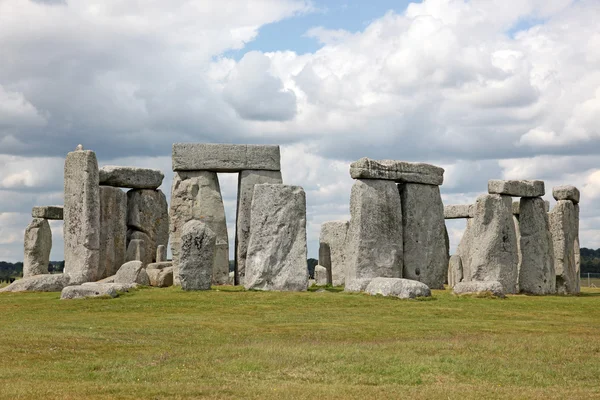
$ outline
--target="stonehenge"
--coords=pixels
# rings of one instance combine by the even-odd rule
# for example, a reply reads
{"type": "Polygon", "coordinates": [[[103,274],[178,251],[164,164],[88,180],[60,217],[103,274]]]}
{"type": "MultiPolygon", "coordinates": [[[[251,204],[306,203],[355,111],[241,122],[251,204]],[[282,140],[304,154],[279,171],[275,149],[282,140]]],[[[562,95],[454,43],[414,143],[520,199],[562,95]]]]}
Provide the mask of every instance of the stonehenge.
{"type": "Polygon", "coordinates": [[[336,286],[342,286],[345,284],[346,270],[346,250],[345,246],[349,225],[349,221],[330,221],[322,224],[319,239],[319,251],[318,258],[319,264],[325,268],[327,272],[327,283],[336,286]]]}
{"type": "Polygon", "coordinates": [[[212,282],[216,241],[216,236],[206,224],[198,220],[189,220],[183,227],[181,234],[181,243],[178,274],[180,283],[183,290],[209,290],[212,282]]]}
{"type": "Polygon", "coordinates": [[[34,218],[25,230],[24,245],[23,278],[36,275],[47,274],[50,258],[50,254],[52,246],[52,234],[50,226],[47,219],[41,218],[34,218]]]}

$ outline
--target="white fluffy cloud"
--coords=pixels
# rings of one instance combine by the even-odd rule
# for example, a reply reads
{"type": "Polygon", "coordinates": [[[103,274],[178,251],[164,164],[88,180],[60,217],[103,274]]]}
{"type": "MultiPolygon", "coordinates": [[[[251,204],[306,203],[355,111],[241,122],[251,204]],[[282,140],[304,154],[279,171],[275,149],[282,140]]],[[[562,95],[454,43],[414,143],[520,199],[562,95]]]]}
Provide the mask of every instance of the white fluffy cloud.
{"type": "MultiPolygon", "coordinates": [[[[0,48],[3,54],[0,75],[0,183],[2,211],[11,213],[4,247],[0,256],[19,260],[21,249],[9,239],[21,237],[32,205],[60,202],[62,158],[79,143],[96,150],[101,164],[113,163],[160,167],[166,174],[163,190],[170,191],[170,144],[177,141],[282,144],[283,177],[287,183],[303,185],[307,191],[310,251],[314,257],[320,222],[348,217],[350,186],[348,163],[363,156],[432,162],[446,168],[446,181],[442,189],[445,203],[469,202],[485,190],[488,178],[544,178],[548,185],[572,183],[582,188],[582,245],[597,248],[600,235],[600,207],[593,206],[600,194],[600,173],[594,159],[600,150],[600,32],[597,21],[600,4],[592,0],[516,0],[512,1],[464,0],[431,0],[412,4],[402,13],[386,12],[358,32],[314,27],[305,34],[323,45],[315,52],[300,55],[284,47],[274,53],[248,52],[239,61],[226,56],[228,50],[241,49],[256,37],[262,25],[315,11],[319,1],[298,0],[146,1],[54,1],[0,0],[0,48]]],[[[230,229],[234,226],[235,176],[221,176],[230,229]]],[[[449,228],[454,247],[463,227],[458,223],[449,228]]]]}

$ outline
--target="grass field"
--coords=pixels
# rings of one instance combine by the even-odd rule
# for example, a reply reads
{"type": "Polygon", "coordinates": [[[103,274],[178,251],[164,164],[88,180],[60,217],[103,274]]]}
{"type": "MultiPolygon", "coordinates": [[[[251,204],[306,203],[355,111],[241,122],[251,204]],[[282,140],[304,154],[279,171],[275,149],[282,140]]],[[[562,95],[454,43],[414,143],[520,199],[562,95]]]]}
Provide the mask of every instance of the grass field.
{"type": "Polygon", "coordinates": [[[59,293],[0,294],[0,399],[190,399],[195,398],[308,399],[319,398],[462,399],[513,398],[526,399],[600,399],[600,289],[587,289],[577,297],[545,297],[511,296],[507,299],[457,298],[444,291],[434,291],[432,300],[412,301],[331,292],[313,293],[239,292],[232,288],[202,292],[183,292],[175,288],[138,290],[115,299],[59,300],[59,293]]]}

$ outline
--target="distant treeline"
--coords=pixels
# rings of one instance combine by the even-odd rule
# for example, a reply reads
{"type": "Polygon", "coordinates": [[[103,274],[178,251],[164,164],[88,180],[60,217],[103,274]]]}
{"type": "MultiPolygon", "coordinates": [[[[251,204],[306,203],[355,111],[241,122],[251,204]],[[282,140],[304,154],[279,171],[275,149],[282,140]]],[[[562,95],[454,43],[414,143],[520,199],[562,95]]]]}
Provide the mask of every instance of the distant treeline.
{"type": "Polygon", "coordinates": [[[600,273],[600,249],[595,250],[586,248],[581,248],[580,252],[581,256],[581,274],[592,273],[600,273]]]}
{"type": "MultiPolygon", "coordinates": [[[[12,278],[21,277],[23,274],[23,262],[12,263],[3,261],[0,261],[0,279],[12,278]]],[[[48,268],[50,273],[61,273],[64,269],[64,261],[50,261],[48,268]]]]}

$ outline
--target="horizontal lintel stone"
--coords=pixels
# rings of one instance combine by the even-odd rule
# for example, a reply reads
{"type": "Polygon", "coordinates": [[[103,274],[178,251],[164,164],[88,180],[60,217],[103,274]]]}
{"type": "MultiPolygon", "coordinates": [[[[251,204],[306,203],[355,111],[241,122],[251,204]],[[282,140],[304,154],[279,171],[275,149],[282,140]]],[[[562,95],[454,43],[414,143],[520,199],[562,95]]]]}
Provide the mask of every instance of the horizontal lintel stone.
{"type": "Polygon", "coordinates": [[[140,189],[156,189],[161,186],[164,176],[164,175],[160,170],[154,169],[123,166],[104,166],[99,169],[99,183],[103,186],[110,186],[123,188],[140,189]]]}
{"type": "Polygon", "coordinates": [[[465,205],[448,205],[444,207],[444,219],[457,219],[474,218],[474,206],[471,204],[467,204],[465,205]]]}
{"type": "Polygon", "coordinates": [[[545,193],[545,186],[544,181],[538,180],[488,180],[488,193],[505,195],[517,197],[542,197],[545,193]]]}
{"type": "Polygon", "coordinates": [[[173,171],[189,171],[204,170],[216,172],[239,172],[243,170],[265,170],[280,171],[280,149],[278,145],[250,145],[226,144],[181,143],[173,143],[172,164],[173,171]]]}
{"type": "Polygon", "coordinates": [[[558,186],[553,188],[553,196],[557,201],[562,200],[571,200],[574,204],[578,204],[580,200],[580,192],[575,186],[567,185],[565,186],[558,186]]]}
{"type": "Polygon", "coordinates": [[[41,218],[51,220],[63,220],[63,206],[37,206],[32,208],[32,218],[41,218]]]}
{"type": "Polygon", "coordinates": [[[350,174],[353,179],[370,179],[391,180],[400,183],[416,183],[434,185],[441,185],[443,182],[444,169],[430,164],[391,160],[374,160],[364,157],[357,161],[352,163],[350,167],[350,174]]]}

